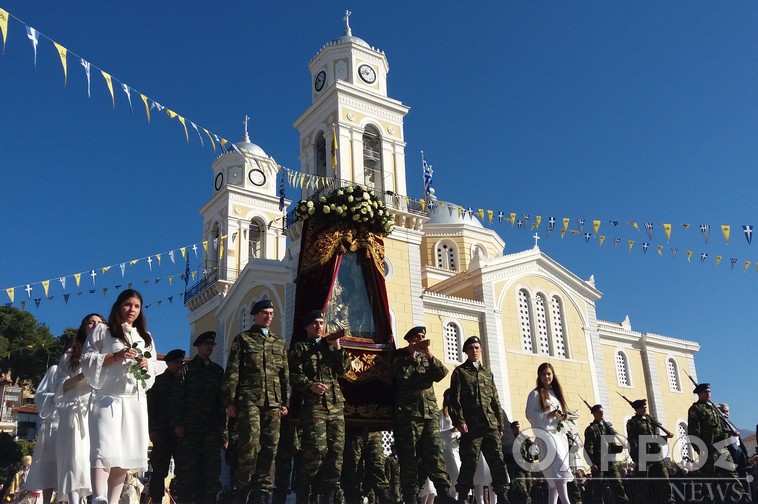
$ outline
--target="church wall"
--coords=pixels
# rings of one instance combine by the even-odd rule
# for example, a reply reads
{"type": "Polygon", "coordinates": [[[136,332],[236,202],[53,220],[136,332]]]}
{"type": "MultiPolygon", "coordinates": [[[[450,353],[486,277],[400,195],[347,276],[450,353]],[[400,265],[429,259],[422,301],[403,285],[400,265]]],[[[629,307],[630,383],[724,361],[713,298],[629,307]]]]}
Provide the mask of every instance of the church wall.
{"type": "Polygon", "coordinates": [[[394,326],[397,332],[396,337],[397,344],[402,346],[402,339],[405,333],[413,326],[413,307],[411,302],[411,285],[410,254],[408,242],[387,237],[384,241],[385,247],[385,258],[390,264],[390,276],[386,283],[388,303],[394,317],[394,326]]]}
{"type": "Polygon", "coordinates": [[[635,413],[630,406],[619,394],[622,394],[632,401],[643,398],[647,398],[647,390],[646,375],[643,360],[639,348],[635,348],[630,344],[622,344],[613,342],[612,344],[603,343],[601,347],[606,374],[606,385],[608,392],[608,404],[603,404],[608,419],[618,425],[617,430],[621,433],[618,427],[626,428],[624,419],[635,413]],[[628,373],[629,385],[620,385],[618,370],[616,363],[616,355],[619,350],[628,358],[628,373]]]}
{"type": "MultiPolygon", "coordinates": [[[[659,419],[668,430],[675,434],[678,421],[687,422],[688,408],[698,399],[692,392],[694,386],[685,373],[686,359],[682,356],[674,355],[663,350],[655,352],[654,364],[657,368],[660,383],[658,387],[660,402],[658,406],[659,410],[663,407],[663,411],[658,413],[659,419]],[[669,383],[667,362],[669,358],[673,358],[677,364],[678,370],[679,391],[673,391],[669,383]]],[[[718,391],[714,391],[714,397],[718,397],[718,391]]],[[[713,401],[718,402],[718,398],[713,401]]]]}

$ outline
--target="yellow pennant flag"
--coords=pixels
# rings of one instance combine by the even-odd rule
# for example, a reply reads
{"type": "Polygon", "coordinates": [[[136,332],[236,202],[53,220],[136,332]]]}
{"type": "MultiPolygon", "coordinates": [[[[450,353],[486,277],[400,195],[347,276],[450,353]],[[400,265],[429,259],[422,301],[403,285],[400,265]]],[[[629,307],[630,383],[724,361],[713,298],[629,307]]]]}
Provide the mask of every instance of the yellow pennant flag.
{"type": "Polygon", "coordinates": [[[42,284],[45,296],[46,298],[48,295],[48,293],[50,281],[48,280],[46,280],[41,282],[42,284]]]}
{"type": "Polygon", "coordinates": [[[182,247],[181,249],[180,247],[180,251],[183,259],[186,259],[186,247],[182,247]]]}
{"type": "Polygon", "coordinates": [[[166,107],[166,112],[168,116],[172,119],[178,116],[179,115],[172,110],[167,108],[166,107]]]}
{"type": "Polygon", "coordinates": [[[112,266],[106,266],[101,268],[101,274],[105,274],[111,267],[112,266]]]}
{"type": "Polygon", "coordinates": [[[716,266],[718,266],[722,259],[722,256],[719,255],[715,257],[716,266]]]}
{"type": "Polygon", "coordinates": [[[600,235],[599,238],[599,246],[603,247],[602,246],[605,240],[605,236],[604,235],[600,235]]]}
{"type": "Polygon", "coordinates": [[[665,223],[662,225],[664,229],[666,235],[667,243],[670,242],[671,231],[672,227],[670,223],[665,223]]]}
{"type": "Polygon", "coordinates": [[[563,230],[562,228],[560,232],[561,234],[561,238],[564,238],[567,230],[565,229],[567,228],[563,228],[563,230]]]}
{"type": "MultiPolygon", "coordinates": [[[[14,302],[14,293],[15,289],[13,288],[6,288],[6,292],[10,299],[11,303],[14,302]]],[[[0,14],[1,14],[6,11],[2,11],[2,9],[0,9],[0,14]]],[[[7,19],[6,17],[6,21],[7,23],[7,19]]]]}
{"type": "Polygon", "coordinates": [[[541,216],[537,215],[535,218],[536,227],[539,227],[541,223],[541,216]]]}
{"type": "Polygon", "coordinates": [[[148,102],[148,98],[145,94],[140,94],[142,101],[144,102],[146,114],[148,121],[149,123],[150,121],[150,108],[148,102]]]}
{"type": "Polygon", "coordinates": [[[76,273],[75,275],[74,273],[75,283],[76,281],[76,286],[79,287],[80,285],[81,273],[76,273]]]}
{"type": "Polygon", "coordinates": [[[185,122],[185,118],[180,115],[178,115],[178,118],[180,122],[183,126],[184,127],[185,135],[187,143],[188,143],[188,132],[187,127],[185,122]]]}
{"type": "Polygon", "coordinates": [[[693,254],[694,253],[690,250],[687,251],[687,256],[688,262],[691,262],[691,258],[693,254]]]}
{"type": "Polygon", "coordinates": [[[493,210],[488,210],[488,219],[490,224],[492,224],[493,220],[493,216],[494,214],[493,210]]]}
{"type": "Polygon", "coordinates": [[[53,42],[59,54],[64,73],[64,87],[67,83],[67,49],[63,46],[57,43],[58,42],[53,42]]]}
{"type": "Polygon", "coordinates": [[[565,216],[562,220],[563,222],[563,226],[562,230],[565,235],[565,232],[568,228],[568,226],[570,222],[570,218],[566,217],[565,216]]]}
{"type": "Polygon", "coordinates": [[[628,250],[631,251],[634,244],[634,240],[629,240],[628,243],[628,250]]]}
{"type": "Polygon", "coordinates": [[[730,236],[730,225],[721,225],[722,233],[723,233],[726,244],[728,245],[729,240],[730,236]]]}
{"type": "Polygon", "coordinates": [[[191,274],[192,281],[194,281],[196,276],[197,271],[192,271],[191,274]]]}
{"type": "Polygon", "coordinates": [[[594,235],[595,233],[597,236],[601,223],[601,221],[599,220],[593,220],[594,235]]]}
{"type": "Polygon", "coordinates": [[[115,107],[115,98],[113,89],[112,80],[111,76],[107,73],[105,71],[101,70],[101,74],[102,74],[106,82],[110,92],[112,99],[112,105],[114,109],[115,107]]]}
{"type": "Polygon", "coordinates": [[[221,144],[222,152],[225,148],[225,146],[228,142],[225,138],[221,138],[220,142],[221,144]]]}
{"type": "Polygon", "coordinates": [[[682,224],[682,225],[685,229],[689,229],[690,225],[689,223],[685,223],[687,224],[682,224]]]}
{"type": "Polygon", "coordinates": [[[9,15],[8,12],[1,8],[0,9],[0,32],[2,32],[3,44],[3,50],[4,52],[7,37],[7,33],[8,19],[9,15]]]}
{"type": "Polygon", "coordinates": [[[207,129],[203,128],[203,130],[207,135],[211,142],[214,152],[216,151],[216,146],[213,138],[209,131],[207,129]]]}
{"type": "Polygon", "coordinates": [[[484,218],[484,214],[485,216],[484,210],[480,208],[479,210],[478,208],[477,215],[483,220],[484,218]]]}
{"type": "Polygon", "coordinates": [[[517,213],[513,212],[511,213],[510,214],[510,221],[513,227],[514,223],[515,225],[516,218],[516,214],[517,213]]]}
{"type": "Polygon", "coordinates": [[[107,294],[108,288],[106,287],[102,289],[104,290],[103,291],[104,297],[108,295],[107,294]]]}
{"type": "Polygon", "coordinates": [[[161,262],[161,254],[159,253],[160,254],[155,254],[156,257],[158,261],[158,265],[160,266],[161,262]]]}
{"type": "Polygon", "coordinates": [[[639,227],[637,223],[633,221],[629,221],[629,224],[637,230],[639,231],[639,227]]]}
{"type": "Polygon", "coordinates": [[[461,217],[463,213],[463,209],[462,206],[458,206],[457,210],[458,212],[458,217],[461,217]]]}
{"type": "Polygon", "coordinates": [[[419,203],[422,211],[425,211],[426,204],[426,200],[422,199],[418,201],[420,202],[419,203]]]}
{"type": "Polygon", "coordinates": [[[746,260],[744,263],[744,271],[748,271],[747,270],[752,262],[750,260],[746,260]]]}
{"type": "Polygon", "coordinates": [[[226,234],[225,236],[221,237],[219,245],[219,258],[222,259],[223,259],[224,253],[224,239],[226,238],[226,234]]]}
{"type": "Polygon", "coordinates": [[[662,245],[658,245],[657,248],[658,254],[661,255],[662,255],[662,251],[663,247],[662,245]]]}
{"type": "Polygon", "coordinates": [[[130,265],[134,265],[134,264],[138,263],[139,259],[135,259],[128,262],[130,262],[130,265]]]}
{"type": "Polygon", "coordinates": [[[335,170],[337,165],[337,158],[338,144],[336,132],[336,128],[334,126],[332,129],[332,134],[331,157],[331,166],[332,170],[335,170]]]}
{"type": "Polygon", "coordinates": [[[171,286],[173,282],[173,277],[175,276],[171,275],[168,277],[169,281],[169,285],[171,286]]]}
{"type": "Polygon", "coordinates": [[[202,245],[205,253],[207,256],[208,248],[208,241],[206,240],[202,242],[202,245]]]}

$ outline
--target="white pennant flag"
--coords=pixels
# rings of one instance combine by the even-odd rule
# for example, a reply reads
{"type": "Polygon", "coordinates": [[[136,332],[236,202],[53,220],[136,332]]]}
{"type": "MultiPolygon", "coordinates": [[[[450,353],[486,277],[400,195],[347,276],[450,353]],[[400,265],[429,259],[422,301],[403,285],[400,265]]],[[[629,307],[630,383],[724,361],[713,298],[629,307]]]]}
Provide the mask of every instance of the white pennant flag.
{"type": "Polygon", "coordinates": [[[190,121],[191,126],[194,128],[197,133],[200,140],[202,146],[204,147],[204,142],[202,137],[197,126],[194,122],[190,121]]]}
{"type": "Polygon", "coordinates": [[[81,61],[82,66],[84,67],[87,78],[88,88],[88,97],[91,97],[91,92],[90,81],[91,83],[90,74],[91,66],[89,62],[82,58],[81,61]]]}
{"type": "Polygon", "coordinates": [[[172,262],[172,264],[175,264],[174,250],[172,250],[168,252],[170,258],[172,262]]]}
{"type": "Polygon", "coordinates": [[[122,88],[126,95],[129,103],[131,115],[133,115],[133,110],[130,92],[130,89],[128,85],[124,83],[121,83],[122,88]]]}
{"type": "Polygon", "coordinates": [[[35,28],[26,26],[27,37],[32,41],[34,52],[34,64],[36,69],[37,52],[37,48],[39,40],[38,39],[39,35],[35,28]]]}
{"type": "Polygon", "coordinates": [[[120,268],[122,276],[122,278],[124,277],[125,273],[125,271],[126,263],[120,263],[120,268]]]}
{"type": "Polygon", "coordinates": [[[59,280],[62,286],[62,289],[65,290],[66,284],[66,277],[60,277],[59,280]]]}

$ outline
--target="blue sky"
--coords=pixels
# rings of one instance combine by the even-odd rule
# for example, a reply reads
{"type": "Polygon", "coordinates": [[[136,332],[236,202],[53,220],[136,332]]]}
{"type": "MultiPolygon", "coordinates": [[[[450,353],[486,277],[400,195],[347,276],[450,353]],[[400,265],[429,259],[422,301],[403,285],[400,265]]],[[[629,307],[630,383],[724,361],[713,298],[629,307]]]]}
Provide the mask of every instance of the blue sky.
{"type": "MultiPolygon", "coordinates": [[[[23,287],[33,284],[27,308],[57,334],[91,311],[108,312],[118,286],[131,282],[147,298],[149,323],[161,351],[187,346],[189,328],[181,301],[183,261],[172,265],[167,251],[200,242],[202,221],[197,211],[213,194],[211,165],[217,154],[189,128],[189,144],[178,121],[153,111],[148,125],[140,98],[133,93],[133,117],[119,82],[123,82],[193,122],[234,142],[241,138],[243,115],[251,115],[251,139],[286,168],[299,169],[297,132],[291,125],[309,104],[311,83],[307,64],[323,44],[342,34],[344,8],[352,10],[352,33],[387,53],[389,94],[411,107],[405,125],[409,194],[421,195],[420,150],[434,167],[437,196],[470,207],[542,217],[540,248],[582,278],[593,276],[604,297],[597,303],[599,319],[621,322],[628,313],[634,330],[697,341],[702,347],[696,358],[700,379],[712,383],[715,400],[730,402],[737,425],[752,429],[758,419],[753,385],[757,245],[748,245],[740,226],[757,224],[753,181],[758,153],[758,4],[751,2],[453,2],[233,2],[65,2],[0,0],[12,17],[5,52],[0,58],[0,200],[4,217],[0,296],[7,302],[6,288],[15,287],[16,305],[27,296],[23,287]],[[70,54],[66,87],[59,58],[50,41],[40,36],[36,65],[23,22],[114,76],[115,109],[102,76],[93,68],[90,98],[82,65],[70,54]],[[546,237],[545,226],[548,217],[571,218],[570,230],[585,218],[584,233],[599,219],[605,242],[556,231],[546,237]],[[141,258],[121,277],[118,264],[141,258]],[[712,226],[707,244],[698,229],[702,223],[712,226]],[[722,223],[732,227],[728,246],[720,231],[722,223]],[[50,279],[50,300],[45,299],[40,282],[50,279]],[[57,278],[66,275],[68,304],[57,278]],[[644,230],[645,221],[655,224],[652,239],[644,230]],[[662,223],[673,225],[669,244],[662,223]],[[71,275],[83,273],[79,290],[71,275]],[[94,286],[88,271],[98,272],[94,286]],[[153,256],[152,272],[144,258],[153,256]],[[159,268],[154,254],[163,253],[159,268]]],[[[506,239],[506,253],[532,246],[531,231],[496,222],[491,225],[506,239]]],[[[300,193],[288,187],[287,197],[296,201],[300,193]]]]}

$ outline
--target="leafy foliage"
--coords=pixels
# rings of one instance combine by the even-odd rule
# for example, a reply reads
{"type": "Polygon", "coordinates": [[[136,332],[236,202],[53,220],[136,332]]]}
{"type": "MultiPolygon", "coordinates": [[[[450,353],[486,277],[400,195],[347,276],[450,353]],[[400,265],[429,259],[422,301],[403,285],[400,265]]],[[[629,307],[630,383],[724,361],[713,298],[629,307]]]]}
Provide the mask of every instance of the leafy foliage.
{"type": "Polygon", "coordinates": [[[0,482],[7,482],[20,466],[20,461],[24,453],[21,446],[16,442],[10,434],[4,432],[0,432],[0,482]]]}
{"type": "Polygon", "coordinates": [[[383,236],[390,234],[394,228],[394,221],[383,202],[378,198],[374,192],[358,184],[344,188],[336,189],[326,196],[321,196],[316,200],[301,200],[296,207],[296,214],[299,220],[304,220],[315,216],[320,223],[344,223],[357,227],[365,227],[370,231],[383,236]]]}

